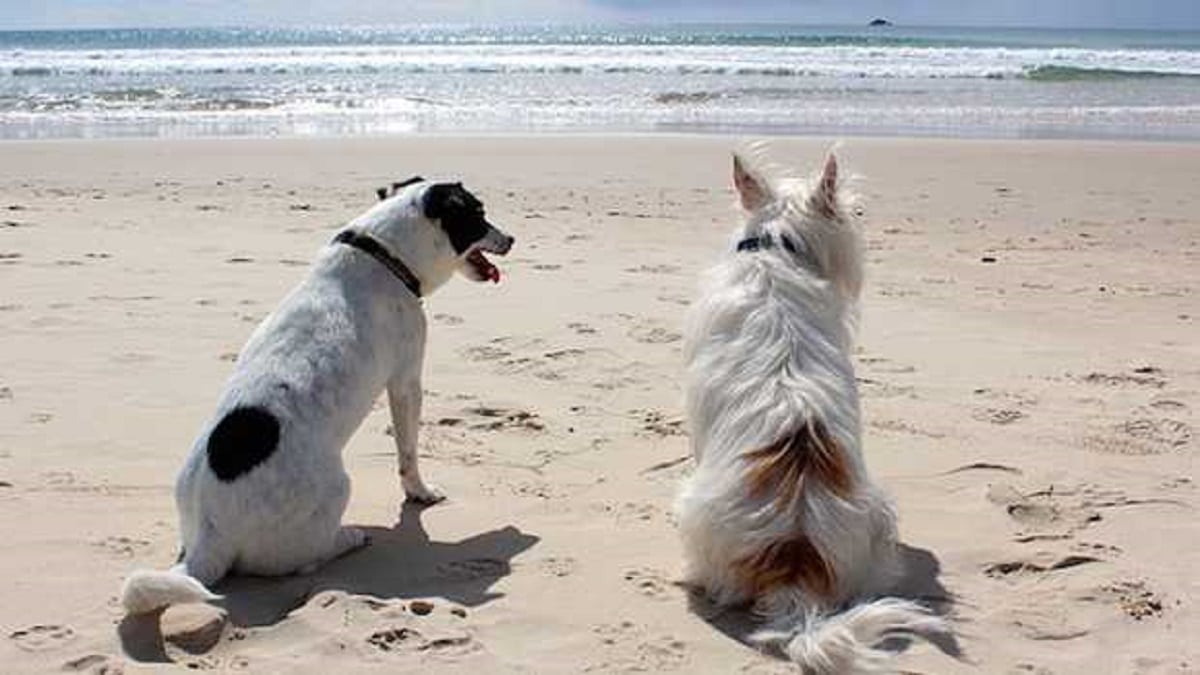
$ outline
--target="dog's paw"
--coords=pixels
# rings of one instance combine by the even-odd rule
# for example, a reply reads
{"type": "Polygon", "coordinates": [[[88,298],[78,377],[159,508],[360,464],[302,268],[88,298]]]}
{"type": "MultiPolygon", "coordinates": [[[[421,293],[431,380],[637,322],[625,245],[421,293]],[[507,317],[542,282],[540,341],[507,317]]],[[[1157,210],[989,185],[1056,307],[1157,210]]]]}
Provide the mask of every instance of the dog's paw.
{"type": "Polygon", "coordinates": [[[445,492],[436,486],[426,484],[422,484],[421,486],[405,487],[406,500],[413,503],[427,505],[435,504],[445,500],[447,496],[445,492]]]}

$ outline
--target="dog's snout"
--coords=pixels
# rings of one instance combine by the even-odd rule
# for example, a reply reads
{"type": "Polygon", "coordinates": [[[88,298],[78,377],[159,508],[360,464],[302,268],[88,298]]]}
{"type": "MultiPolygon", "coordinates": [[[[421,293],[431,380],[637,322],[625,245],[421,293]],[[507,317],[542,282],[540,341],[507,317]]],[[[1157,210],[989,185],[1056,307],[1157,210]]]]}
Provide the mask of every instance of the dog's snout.
{"type": "Polygon", "coordinates": [[[501,254],[507,254],[515,242],[515,237],[506,234],[502,236],[501,243],[497,252],[501,254]]]}
{"type": "Polygon", "coordinates": [[[499,255],[503,255],[507,254],[515,242],[514,237],[506,233],[494,225],[488,223],[488,230],[483,242],[483,248],[489,252],[499,255]]]}

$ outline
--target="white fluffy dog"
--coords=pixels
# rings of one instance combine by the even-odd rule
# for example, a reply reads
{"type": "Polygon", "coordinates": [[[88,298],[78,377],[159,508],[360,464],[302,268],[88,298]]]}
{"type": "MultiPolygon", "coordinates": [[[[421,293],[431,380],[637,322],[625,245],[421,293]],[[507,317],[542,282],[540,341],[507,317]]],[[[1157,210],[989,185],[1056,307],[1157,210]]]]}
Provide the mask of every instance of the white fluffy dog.
{"type": "Polygon", "coordinates": [[[434,503],[444,496],[423,482],[417,467],[417,439],[422,391],[420,378],[427,331],[420,298],[445,283],[456,270],[475,281],[498,281],[500,275],[483,253],[506,254],[514,240],[487,222],[481,202],[457,183],[434,183],[415,178],[380,191],[381,202],[348,224],[320,253],[309,274],[258,327],[243,348],[212,420],[202,430],[176,482],[176,497],[183,548],[182,561],[168,572],[139,571],[127,579],[122,595],[125,610],[138,614],[176,603],[215,598],[205,587],[233,571],[264,576],[306,572],[367,542],[362,530],[340,525],[350,492],[341,452],[384,388],[388,392],[402,486],[409,499],[434,503]]]}
{"type": "Polygon", "coordinates": [[[676,506],[687,566],[686,582],[701,589],[719,606],[752,604],[766,625],[751,639],[781,649],[807,672],[839,675],[883,669],[886,652],[877,646],[889,635],[943,630],[942,621],[911,601],[878,597],[895,581],[898,569],[895,515],[885,495],[868,477],[861,454],[859,401],[851,355],[862,276],[862,243],[840,191],[836,158],[830,154],[816,182],[770,177],[765,169],[735,155],[734,182],[747,216],[728,253],[706,276],[689,318],[685,351],[688,366],[687,409],[697,470],[681,491],[676,506]]]}

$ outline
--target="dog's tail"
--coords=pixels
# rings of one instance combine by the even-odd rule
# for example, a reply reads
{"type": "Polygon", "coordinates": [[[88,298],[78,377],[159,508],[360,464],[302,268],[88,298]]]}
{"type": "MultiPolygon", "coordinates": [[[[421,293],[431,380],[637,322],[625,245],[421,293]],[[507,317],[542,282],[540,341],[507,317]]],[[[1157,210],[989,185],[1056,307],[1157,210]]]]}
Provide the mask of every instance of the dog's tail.
{"type": "MultiPolygon", "coordinates": [[[[837,569],[826,552],[803,528],[789,537],[775,542],[755,554],[738,561],[735,569],[768,605],[761,610],[769,619],[768,627],[752,636],[754,642],[783,651],[808,675],[844,675],[890,672],[886,662],[891,654],[881,646],[888,638],[909,636],[928,637],[949,632],[944,620],[915,602],[889,596],[855,605],[835,614],[815,611],[809,602],[794,602],[793,593],[799,591],[803,596],[831,600],[837,597],[837,569]]],[[[746,467],[744,479],[753,497],[768,502],[775,513],[796,507],[811,489],[818,486],[836,500],[849,500],[859,479],[847,453],[819,420],[809,419],[799,430],[762,449],[743,454],[746,467]]]]}
{"type": "Polygon", "coordinates": [[[880,645],[889,638],[918,636],[923,637],[946,633],[948,629],[944,621],[917,603],[897,598],[881,598],[834,615],[806,615],[800,618],[796,627],[789,629],[781,625],[782,621],[773,622],[780,627],[763,630],[753,635],[752,640],[765,646],[778,648],[798,664],[805,675],[852,675],[891,672],[886,664],[892,655],[880,645]]]}
{"type": "Polygon", "coordinates": [[[184,563],[173,566],[169,571],[137,570],[126,579],[121,592],[121,603],[129,614],[137,614],[149,612],[175,604],[189,603],[220,599],[222,597],[212,593],[197,579],[189,575],[184,563]]]}

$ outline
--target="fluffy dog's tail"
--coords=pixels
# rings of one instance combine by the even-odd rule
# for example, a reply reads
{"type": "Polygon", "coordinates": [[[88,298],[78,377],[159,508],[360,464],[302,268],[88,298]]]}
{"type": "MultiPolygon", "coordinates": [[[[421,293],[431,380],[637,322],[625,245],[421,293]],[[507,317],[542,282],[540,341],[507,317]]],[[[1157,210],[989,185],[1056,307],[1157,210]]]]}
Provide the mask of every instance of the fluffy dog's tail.
{"type": "MultiPolygon", "coordinates": [[[[880,646],[888,638],[902,636],[927,637],[948,632],[945,622],[920,605],[904,599],[887,597],[851,606],[844,611],[827,614],[814,610],[809,602],[794,602],[792,589],[797,587],[804,596],[833,599],[839,582],[836,565],[806,530],[802,529],[738,561],[735,570],[767,602],[762,610],[769,620],[768,627],[752,636],[753,641],[782,650],[808,675],[855,675],[890,671],[886,663],[891,654],[880,646]]],[[[858,479],[845,451],[818,420],[810,419],[797,431],[764,448],[743,455],[746,466],[744,479],[754,497],[767,500],[775,512],[793,508],[815,484],[821,486],[834,501],[850,499],[858,479]]]]}
{"type": "Polygon", "coordinates": [[[855,606],[841,613],[827,616],[807,615],[799,618],[798,626],[791,629],[783,628],[784,620],[773,622],[781,628],[766,629],[753,635],[751,639],[760,644],[778,648],[799,665],[804,675],[854,675],[891,672],[886,663],[893,655],[879,645],[888,638],[908,636],[928,636],[948,631],[944,621],[916,603],[898,598],[882,598],[868,603],[855,606]]]}
{"type": "Polygon", "coordinates": [[[136,614],[149,612],[175,604],[198,602],[220,599],[221,596],[213,594],[200,581],[189,575],[184,564],[179,563],[167,571],[147,570],[138,570],[131,574],[124,583],[121,594],[121,601],[127,613],[136,614]]]}

